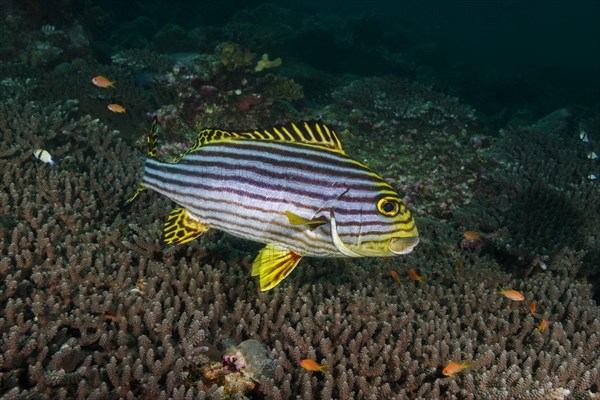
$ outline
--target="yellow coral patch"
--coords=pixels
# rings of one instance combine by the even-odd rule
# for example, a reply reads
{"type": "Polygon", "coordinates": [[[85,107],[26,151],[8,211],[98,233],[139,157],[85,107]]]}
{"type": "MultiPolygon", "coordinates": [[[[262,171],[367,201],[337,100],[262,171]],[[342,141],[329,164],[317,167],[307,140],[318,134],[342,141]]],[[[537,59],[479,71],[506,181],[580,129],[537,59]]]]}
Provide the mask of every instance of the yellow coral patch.
{"type": "Polygon", "coordinates": [[[271,68],[278,67],[282,64],[282,60],[279,57],[271,61],[269,58],[268,54],[263,54],[261,58],[258,62],[255,68],[255,71],[258,72],[262,71],[262,70],[271,68]]]}

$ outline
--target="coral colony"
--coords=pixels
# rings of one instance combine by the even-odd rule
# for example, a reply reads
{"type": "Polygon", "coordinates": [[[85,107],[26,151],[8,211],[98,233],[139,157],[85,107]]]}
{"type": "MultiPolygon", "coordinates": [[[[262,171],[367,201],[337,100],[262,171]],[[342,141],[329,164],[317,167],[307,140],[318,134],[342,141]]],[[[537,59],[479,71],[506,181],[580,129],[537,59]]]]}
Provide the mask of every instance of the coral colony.
{"type": "MultiPolygon", "coordinates": [[[[154,20],[165,4],[151,1],[157,12],[122,20],[96,4],[83,10],[70,0],[52,10],[42,1],[0,1],[0,176],[0,399],[595,399],[600,398],[600,309],[597,305],[600,269],[598,164],[600,113],[585,105],[573,112],[560,108],[535,115],[533,105],[497,109],[455,95],[461,91],[430,86],[442,78],[434,64],[435,35],[359,18],[333,28],[315,14],[268,5],[245,9],[220,27],[204,24],[192,29],[154,20]],[[205,226],[179,210],[168,198],[139,186],[147,153],[176,169],[191,162],[180,154],[202,155],[201,146],[212,143],[206,131],[220,138],[242,131],[268,147],[271,139],[305,135],[305,146],[326,146],[320,155],[370,168],[381,176],[371,212],[391,216],[411,215],[418,229],[419,245],[397,257],[355,257],[369,245],[350,242],[367,236],[368,226],[354,236],[348,233],[348,188],[336,191],[335,183],[312,195],[337,194],[308,214],[281,208],[281,224],[308,237],[321,238],[339,258],[304,257],[291,274],[288,266],[302,255],[276,248],[265,277],[253,277],[266,244],[236,237],[236,226],[249,226],[258,213],[240,215],[249,220],[228,226],[231,235],[205,226]],[[165,245],[165,223],[193,236],[186,244],[165,245]],[[297,132],[289,123],[317,121],[297,132]],[[337,72],[316,61],[335,59],[337,72]],[[406,48],[392,47],[387,35],[403,42],[406,48]],[[379,36],[373,25],[390,31],[379,36]],[[284,126],[288,132],[261,129],[284,126]],[[152,125],[157,136],[146,137],[152,125]],[[350,63],[342,54],[355,54],[350,63]],[[323,134],[327,126],[337,135],[323,134]],[[136,202],[125,203],[136,192],[136,202]]],[[[235,187],[212,199],[215,208],[230,201],[235,187]]],[[[344,182],[346,175],[325,163],[324,168],[344,182]]],[[[277,242],[277,227],[261,235],[277,242]]],[[[308,239],[293,249],[315,249],[308,239]]],[[[255,193],[254,208],[269,202],[255,193]]],[[[238,172],[246,178],[258,162],[238,172]]],[[[314,170],[310,179],[317,181],[326,174],[314,170]]],[[[159,162],[151,173],[162,174],[159,162]]],[[[353,178],[371,174],[362,169],[353,178]]]]}

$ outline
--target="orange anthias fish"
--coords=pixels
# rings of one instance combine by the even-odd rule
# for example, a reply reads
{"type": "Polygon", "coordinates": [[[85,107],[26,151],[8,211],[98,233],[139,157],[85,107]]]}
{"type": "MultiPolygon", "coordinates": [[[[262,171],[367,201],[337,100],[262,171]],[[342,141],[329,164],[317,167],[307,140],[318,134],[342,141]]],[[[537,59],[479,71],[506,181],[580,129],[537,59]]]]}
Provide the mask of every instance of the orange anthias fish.
{"type": "Polygon", "coordinates": [[[99,75],[93,78],[92,79],[92,83],[97,86],[102,88],[106,88],[110,87],[114,88],[114,83],[117,81],[111,81],[107,78],[99,75]]]}
{"type": "Polygon", "coordinates": [[[458,363],[456,362],[451,362],[447,365],[446,365],[442,371],[443,376],[455,377],[455,375],[463,370],[472,366],[473,365],[469,362],[458,363]]]}
{"type": "Polygon", "coordinates": [[[401,283],[401,279],[399,275],[395,270],[391,270],[390,273],[391,277],[396,281],[399,283],[401,283]]]}
{"type": "Polygon", "coordinates": [[[484,243],[484,239],[481,234],[474,231],[465,231],[463,234],[463,239],[460,243],[460,247],[464,249],[469,249],[473,250],[481,247],[484,243]]]}
{"type": "Polygon", "coordinates": [[[326,372],[328,368],[328,365],[321,365],[317,362],[313,360],[308,359],[304,359],[299,362],[300,366],[307,370],[312,371],[318,371],[323,373],[327,373],[326,372]]]}
{"type": "Polygon", "coordinates": [[[548,323],[546,319],[544,319],[539,323],[538,328],[538,330],[541,332],[545,330],[548,326],[548,323]]]}
{"type": "Polygon", "coordinates": [[[507,298],[514,301],[523,301],[525,298],[523,294],[515,290],[511,289],[500,289],[499,293],[503,295],[507,298]]]}
{"type": "Polygon", "coordinates": [[[126,112],[126,108],[124,106],[114,103],[112,103],[107,106],[107,108],[111,111],[117,113],[124,113],[126,112]]]}
{"type": "Polygon", "coordinates": [[[537,302],[535,300],[530,303],[530,312],[531,314],[535,314],[535,313],[537,309],[537,302]]]}
{"type": "Polygon", "coordinates": [[[473,241],[481,241],[482,239],[481,234],[478,233],[474,231],[467,231],[463,233],[463,237],[468,240],[473,241]]]}
{"type": "Polygon", "coordinates": [[[424,284],[425,282],[425,281],[424,277],[419,275],[415,270],[411,268],[411,269],[408,270],[408,275],[411,280],[418,281],[424,284]]]}

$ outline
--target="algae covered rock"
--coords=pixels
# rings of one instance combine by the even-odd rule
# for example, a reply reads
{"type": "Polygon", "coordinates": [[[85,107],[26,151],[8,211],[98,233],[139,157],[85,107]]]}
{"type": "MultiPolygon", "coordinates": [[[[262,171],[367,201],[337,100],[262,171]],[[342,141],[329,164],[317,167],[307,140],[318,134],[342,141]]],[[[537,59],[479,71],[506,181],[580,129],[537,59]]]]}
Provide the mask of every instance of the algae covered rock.
{"type": "Polygon", "coordinates": [[[270,352],[264,344],[254,339],[248,339],[235,346],[230,347],[226,352],[225,361],[235,363],[236,368],[240,370],[246,376],[257,382],[264,378],[273,378],[276,363],[272,358],[270,352]]]}

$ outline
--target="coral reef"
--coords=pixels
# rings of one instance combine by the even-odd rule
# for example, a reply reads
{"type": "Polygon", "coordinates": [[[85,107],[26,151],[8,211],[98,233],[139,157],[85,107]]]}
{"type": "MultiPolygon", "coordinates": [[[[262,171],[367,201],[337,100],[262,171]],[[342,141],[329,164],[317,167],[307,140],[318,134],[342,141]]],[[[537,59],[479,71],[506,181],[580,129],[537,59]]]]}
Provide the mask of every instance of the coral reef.
{"type": "Polygon", "coordinates": [[[229,363],[234,363],[237,369],[243,371],[243,374],[255,381],[259,381],[263,379],[273,379],[276,365],[272,358],[268,349],[260,342],[254,339],[247,339],[236,346],[232,346],[228,348],[224,357],[229,363]]]}
{"type": "Polygon", "coordinates": [[[477,193],[488,172],[494,170],[496,162],[488,153],[492,139],[481,133],[476,122],[473,109],[458,100],[417,83],[410,83],[391,76],[358,79],[333,92],[332,96],[333,104],[324,110],[325,120],[333,121],[348,152],[364,160],[377,171],[383,171],[384,175],[418,214],[450,219],[457,208],[468,205],[477,193]]]}
{"type": "Polygon", "coordinates": [[[229,72],[240,68],[249,67],[253,62],[256,56],[257,55],[246,48],[241,48],[238,44],[231,42],[225,42],[218,45],[216,50],[219,55],[219,59],[221,63],[229,72]]]}
{"type": "Polygon", "coordinates": [[[64,62],[68,62],[76,58],[90,58],[89,41],[82,27],[77,21],[59,30],[54,25],[43,25],[40,30],[25,30],[26,21],[17,15],[0,20],[0,32],[3,36],[0,40],[0,59],[4,61],[18,62],[27,65],[45,70],[49,70],[64,62]],[[15,36],[15,31],[23,33],[15,36]]]}
{"type": "Polygon", "coordinates": [[[280,57],[277,58],[273,60],[269,60],[269,56],[266,53],[262,55],[262,56],[255,67],[255,71],[258,72],[268,69],[278,67],[282,64],[282,61],[280,57]]]}
{"type": "MultiPolygon", "coordinates": [[[[498,169],[487,177],[490,194],[485,198],[481,198],[467,210],[459,210],[454,216],[455,221],[466,228],[476,227],[494,235],[492,252],[515,272],[526,274],[539,271],[546,263],[567,248],[585,253],[584,275],[599,276],[600,249],[597,239],[597,228],[599,224],[600,195],[597,183],[586,178],[591,174],[598,172],[594,161],[587,158],[588,147],[573,135],[565,137],[528,127],[504,130],[500,144],[502,151],[498,169]]],[[[590,124],[593,119],[582,121],[583,125],[590,124]]]]}
{"type": "Polygon", "coordinates": [[[28,80],[27,91],[30,97],[44,105],[60,99],[76,99],[79,103],[79,109],[82,115],[90,115],[110,124],[111,128],[122,132],[122,136],[131,141],[138,138],[137,132],[145,126],[147,111],[156,108],[158,104],[171,101],[174,97],[174,93],[152,81],[146,86],[136,84],[136,75],[126,69],[114,66],[102,67],[88,64],[79,60],[66,65],[62,68],[45,74],[32,74],[28,80]],[[115,88],[105,89],[95,87],[91,82],[92,76],[103,75],[116,81],[115,88]],[[107,105],[111,103],[119,103],[126,107],[127,114],[116,114],[108,110],[107,105]]]}
{"type": "MultiPolygon", "coordinates": [[[[598,132],[598,114],[561,109],[525,129],[515,124],[498,138],[484,136],[471,107],[430,87],[392,77],[336,79],[308,67],[341,54],[350,54],[326,69],[370,67],[428,75],[413,62],[426,59],[437,42],[421,43],[401,27],[388,31],[377,18],[358,18],[339,28],[347,37],[337,36],[315,16],[303,16],[267,4],[242,12],[223,28],[186,29],[175,25],[158,26],[150,17],[140,16],[107,34],[112,45],[137,47],[106,54],[106,66],[93,60],[89,33],[63,13],[76,12],[74,1],[52,13],[62,24],[37,26],[17,36],[27,25],[22,13],[40,17],[38,0],[19,3],[7,0],[2,4],[14,10],[0,24],[0,249],[0,399],[289,399],[438,399],[584,399],[600,397],[600,309],[594,299],[598,284],[600,259],[597,236],[600,202],[597,182],[585,178],[598,172],[597,162],[586,158],[593,145],[579,142],[572,128],[598,132]],[[198,127],[246,128],[267,126],[303,117],[322,118],[337,131],[346,150],[381,173],[399,192],[416,216],[422,240],[416,251],[402,258],[337,260],[306,259],[280,286],[263,293],[250,275],[251,261],[261,246],[213,231],[184,246],[164,247],[161,227],[172,204],[154,193],[144,193],[133,205],[124,206],[140,180],[146,148],[146,122],[156,114],[161,125],[161,156],[181,152],[198,127]],[[472,366],[451,378],[441,373],[448,362],[467,362],[472,366]],[[297,364],[307,358],[330,367],[326,374],[307,371],[297,364]],[[96,88],[89,79],[100,74],[117,81],[115,89],[96,88]],[[182,48],[202,53],[158,54],[151,46],[166,52],[179,37],[182,48]],[[498,288],[518,290],[526,300],[514,303],[500,294],[498,288]],[[38,149],[49,151],[57,165],[40,162],[32,153],[38,149]],[[108,102],[124,103],[129,113],[116,115],[105,109],[108,102]],[[304,102],[306,88],[286,73],[293,71],[314,85],[304,102]],[[412,268],[427,278],[422,283],[404,278],[412,268]],[[480,239],[463,239],[465,230],[478,230],[480,239]],[[369,47],[380,42],[387,51],[377,55],[369,47]],[[320,41],[315,49],[305,44],[307,37],[320,41]],[[274,67],[283,59],[281,67],[256,71],[257,65],[274,67]],[[271,54],[258,60],[255,52],[271,54]],[[292,59],[296,51],[304,61],[292,59]]],[[[146,5],[160,15],[160,3],[146,5]]]]}
{"type": "Polygon", "coordinates": [[[337,110],[350,111],[348,120],[369,133],[375,133],[381,137],[386,137],[399,131],[403,134],[415,134],[427,132],[433,130],[442,130],[448,132],[459,132],[474,124],[475,120],[475,110],[468,106],[461,104],[459,100],[438,92],[421,84],[404,81],[394,76],[364,78],[356,80],[344,87],[335,91],[333,95],[337,110]],[[380,122],[385,121],[388,123],[384,125],[380,122]]]}
{"type": "Polygon", "coordinates": [[[24,29],[25,23],[18,15],[0,21],[0,56],[2,61],[0,68],[3,79],[3,87],[12,86],[24,92],[21,96],[26,96],[44,106],[54,103],[59,99],[78,99],[81,115],[91,115],[96,118],[100,118],[132,140],[137,138],[128,135],[144,127],[146,112],[173,101],[175,94],[168,87],[156,83],[154,76],[167,70],[174,62],[170,57],[142,50],[125,51],[115,55],[113,65],[107,66],[97,64],[91,54],[88,36],[79,23],[74,22],[60,29],[50,25],[44,25],[41,29],[31,30],[24,29]],[[93,86],[90,81],[91,77],[103,74],[117,81],[116,88],[107,91],[93,86]],[[116,115],[107,109],[108,103],[117,103],[124,104],[128,112],[124,115],[116,115]]]}
{"type": "MultiPolygon", "coordinates": [[[[572,269],[581,264],[575,253],[564,252],[553,259],[547,273],[517,280],[504,273],[492,257],[448,247],[454,231],[445,224],[419,220],[423,241],[420,251],[403,259],[363,260],[342,264],[306,262],[277,290],[262,294],[249,274],[249,260],[256,250],[239,248],[239,260],[210,248],[238,242],[214,232],[184,247],[163,248],[160,242],[161,221],[169,204],[157,195],[147,194],[126,210],[122,202],[133,189],[143,160],[91,117],[74,118],[74,104],[56,105],[51,109],[32,103],[3,101],[0,110],[0,165],[3,175],[0,197],[0,348],[0,394],[8,399],[47,398],[223,398],[225,388],[194,379],[197,370],[220,360],[210,355],[216,341],[228,336],[239,342],[251,338],[266,344],[275,362],[273,378],[260,377],[260,392],[271,398],[431,398],[446,397],[489,399],[520,397],[539,398],[574,396],[579,399],[597,392],[600,382],[599,350],[600,310],[590,298],[591,285],[574,280],[572,269]],[[498,295],[497,286],[515,288],[539,305],[537,314],[498,295]],[[404,271],[415,265],[427,276],[427,284],[395,282],[389,278],[389,269],[404,271]],[[296,362],[307,357],[332,366],[330,375],[322,378],[298,367],[296,362]],[[475,364],[456,378],[443,377],[440,372],[446,362],[469,359],[475,364]],[[30,151],[35,146],[46,148],[57,158],[57,167],[51,169],[34,159],[30,151]],[[536,328],[541,317],[549,320],[549,327],[541,333],[536,328]],[[464,260],[459,270],[454,264],[456,256],[464,260]]],[[[233,374],[236,389],[249,390],[233,374]]]]}
{"type": "Polygon", "coordinates": [[[304,98],[302,87],[289,78],[268,73],[254,71],[256,54],[234,43],[226,42],[218,45],[213,53],[200,55],[191,59],[189,63],[177,62],[170,71],[157,77],[157,81],[176,93],[178,102],[166,104],[156,111],[164,128],[168,129],[168,135],[184,132],[190,132],[177,140],[194,141],[194,134],[189,127],[200,129],[206,127],[219,127],[227,129],[239,129],[243,127],[269,126],[277,122],[286,120],[286,116],[298,116],[294,105],[304,98]]]}
{"type": "Polygon", "coordinates": [[[170,69],[175,62],[174,59],[166,55],[147,50],[139,49],[128,49],[115,53],[111,58],[112,62],[117,65],[127,69],[133,73],[142,73],[146,72],[159,73],[163,73],[170,69]]]}

